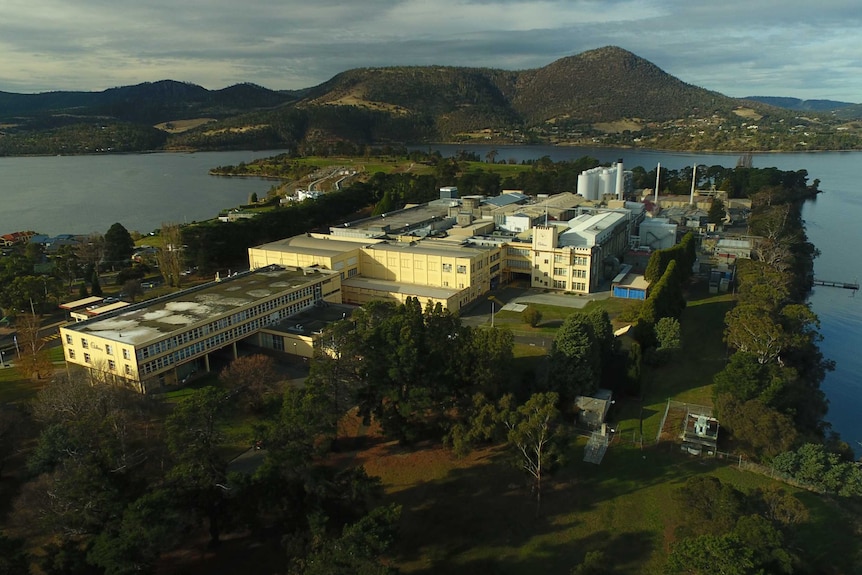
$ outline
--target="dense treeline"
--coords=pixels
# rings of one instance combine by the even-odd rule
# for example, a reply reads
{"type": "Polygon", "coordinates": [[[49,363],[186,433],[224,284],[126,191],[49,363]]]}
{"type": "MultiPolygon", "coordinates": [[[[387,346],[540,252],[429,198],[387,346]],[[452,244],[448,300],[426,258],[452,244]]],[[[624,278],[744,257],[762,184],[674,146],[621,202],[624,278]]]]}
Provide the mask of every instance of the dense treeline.
{"type": "Polygon", "coordinates": [[[826,442],[830,449],[837,450],[844,456],[850,456],[849,448],[830,433],[824,419],[828,405],[819,384],[833,364],[823,357],[817,345],[820,340],[818,319],[805,301],[809,289],[816,250],[807,240],[801,215],[802,201],[816,193],[816,186],[805,186],[805,172],[778,174],[742,171],[743,176],[765,177],[760,189],[750,194],[753,209],[749,223],[750,232],[759,236],[754,252],[755,259],[738,261],[736,271],[738,294],[736,305],[726,317],[725,340],[734,353],[725,369],[715,376],[714,399],[723,427],[729,431],[737,448],[754,456],[770,459],[805,442],[826,442]]]}
{"type": "Polygon", "coordinates": [[[228,464],[232,448],[225,433],[249,388],[245,385],[198,388],[173,405],[142,396],[122,386],[74,375],[59,377],[42,390],[32,408],[40,432],[26,464],[28,473],[6,525],[14,538],[1,537],[0,542],[17,544],[16,565],[25,567],[15,572],[25,572],[31,560],[46,575],[153,573],[162,554],[187,541],[189,534],[206,527],[211,548],[219,546],[223,533],[247,530],[255,539],[278,549],[268,568],[280,573],[330,573],[335,565],[339,572],[391,573],[378,559],[391,543],[400,509],[395,506],[375,507],[381,492],[379,480],[369,477],[361,467],[328,468],[317,458],[326,448],[319,442],[324,404],[308,390],[286,388],[283,394],[269,393],[256,403],[258,440],[267,446],[256,464],[239,469],[228,464]],[[28,558],[24,550],[40,549],[28,558]]]}
{"type": "Polygon", "coordinates": [[[148,126],[128,123],[100,123],[78,123],[44,131],[29,131],[17,133],[8,133],[0,137],[0,156],[14,155],[115,153],[153,150],[162,148],[168,138],[164,132],[148,126]]]}

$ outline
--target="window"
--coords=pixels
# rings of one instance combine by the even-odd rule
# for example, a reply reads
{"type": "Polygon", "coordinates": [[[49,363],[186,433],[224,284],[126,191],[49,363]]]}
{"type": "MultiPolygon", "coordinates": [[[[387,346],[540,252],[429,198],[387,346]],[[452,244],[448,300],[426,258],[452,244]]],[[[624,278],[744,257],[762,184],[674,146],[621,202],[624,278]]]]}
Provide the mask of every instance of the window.
{"type": "Polygon", "coordinates": [[[554,263],[561,264],[559,263],[565,264],[569,263],[569,259],[567,255],[555,254],[554,259],[554,263]]]}
{"type": "Polygon", "coordinates": [[[563,276],[567,275],[567,271],[566,268],[555,267],[553,270],[554,275],[563,276]]]}
{"type": "Polygon", "coordinates": [[[566,289],[566,283],[568,283],[564,280],[554,280],[553,283],[553,287],[559,289],[566,289]]]}
{"type": "Polygon", "coordinates": [[[71,335],[70,334],[66,334],[65,339],[66,339],[66,343],[71,345],[73,343],[73,339],[71,335]]]}
{"type": "Polygon", "coordinates": [[[111,371],[116,371],[116,364],[114,360],[110,360],[109,358],[108,362],[108,366],[111,371]]]}
{"type": "Polygon", "coordinates": [[[81,344],[82,348],[86,349],[90,348],[89,347],[87,339],[83,338],[81,340],[81,344]]]}
{"type": "Polygon", "coordinates": [[[586,291],[586,284],[582,282],[573,282],[573,289],[577,291],[586,291]]]}
{"type": "Polygon", "coordinates": [[[130,359],[130,355],[128,349],[123,349],[122,351],[123,359],[128,360],[130,359]]]}
{"type": "Polygon", "coordinates": [[[587,272],[586,270],[580,269],[574,269],[573,272],[573,277],[580,278],[586,278],[587,272]]]}
{"type": "Polygon", "coordinates": [[[131,369],[130,365],[126,364],[124,366],[124,370],[126,375],[131,375],[132,372],[131,369]]]}
{"type": "Polygon", "coordinates": [[[583,266],[587,266],[588,264],[588,258],[584,256],[575,256],[574,261],[575,265],[583,266]]]}
{"type": "Polygon", "coordinates": [[[466,265],[458,265],[456,271],[460,274],[466,274],[467,272],[466,265]]]}
{"type": "Polygon", "coordinates": [[[113,346],[110,344],[106,344],[105,347],[106,354],[111,355],[113,355],[113,346]]]}
{"type": "Polygon", "coordinates": [[[452,264],[447,263],[443,263],[442,266],[442,271],[445,272],[451,272],[452,270],[452,264]]]}
{"type": "Polygon", "coordinates": [[[74,360],[75,358],[75,350],[69,348],[68,353],[69,358],[74,360]]]}
{"type": "Polygon", "coordinates": [[[84,361],[85,363],[89,363],[91,362],[91,358],[89,353],[84,353],[84,361]]]}

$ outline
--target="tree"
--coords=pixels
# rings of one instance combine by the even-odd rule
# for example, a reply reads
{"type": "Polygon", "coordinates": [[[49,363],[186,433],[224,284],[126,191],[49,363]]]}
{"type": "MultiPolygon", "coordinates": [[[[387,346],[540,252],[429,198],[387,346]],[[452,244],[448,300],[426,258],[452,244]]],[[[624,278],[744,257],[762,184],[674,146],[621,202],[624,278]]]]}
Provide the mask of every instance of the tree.
{"type": "Polygon", "coordinates": [[[715,406],[723,428],[731,432],[741,451],[757,456],[773,457],[787,450],[797,441],[798,433],[791,417],[769,407],[757,399],[742,402],[726,394],[716,397],[715,406]]]}
{"type": "Polygon", "coordinates": [[[17,336],[21,352],[17,362],[17,367],[26,378],[39,379],[49,377],[53,372],[53,365],[50,360],[45,349],[45,343],[40,335],[41,323],[41,318],[34,314],[25,314],[18,317],[16,324],[18,329],[17,336]]]}
{"type": "Polygon", "coordinates": [[[102,296],[103,291],[100,285],[99,277],[98,273],[94,269],[93,273],[91,277],[91,291],[93,296],[102,296]]]}
{"type": "Polygon", "coordinates": [[[24,435],[25,420],[23,416],[17,409],[12,406],[0,407],[0,478],[1,478],[7,462],[17,453],[21,446],[21,441],[24,435]]]}
{"type": "Polygon", "coordinates": [[[142,296],[144,292],[140,281],[136,279],[130,279],[125,281],[122,287],[122,292],[126,298],[130,299],[132,304],[135,302],[137,297],[142,296]]]}
{"type": "Polygon", "coordinates": [[[29,572],[29,560],[25,551],[24,542],[19,540],[8,537],[4,534],[0,533],[0,575],[17,575],[24,574],[29,572]]]}
{"type": "Polygon", "coordinates": [[[588,394],[596,390],[601,377],[602,357],[601,345],[595,333],[594,324],[585,313],[573,313],[566,318],[556,335],[550,351],[550,363],[553,367],[549,377],[550,389],[559,393],[563,402],[572,401],[576,395],[588,394]]]}
{"type": "Polygon", "coordinates": [[[76,252],[81,263],[84,267],[95,270],[98,275],[99,269],[105,257],[105,238],[100,234],[95,233],[90,235],[78,245],[76,252]]]}
{"type": "Polygon", "coordinates": [[[727,326],[725,332],[725,341],[732,347],[740,352],[750,352],[756,357],[758,362],[762,364],[774,361],[780,356],[787,343],[788,339],[781,325],[770,315],[769,311],[751,304],[739,304],[728,313],[725,320],[727,326]]]}
{"type": "Polygon", "coordinates": [[[521,313],[522,319],[524,322],[532,327],[536,327],[541,321],[542,317],[541,311],[534,306],[528,305],[521,313]]]}
{"type": "Polygon", "coordinates": [[[253,412],[260,412],[270,397],[277,391],[279,383],[282,379],[277,371],[275,362],[271,357],[261,354],[239,357],[231,362],[220,374],[219,378],[237,399],[239,404],[253,412]]]}
{"type": "Polygon", "coordinates": [[[707,222],[714,224],[722,224],[726,215],[724,203],[718,198],[714,197],[707,215],[707,222]]]}
{"type": "Polygon", "coordinates": [[[163,223],[161,228],[160,235],[162,242],[162,247],[159,248],[156,254],[156,259],[158,263],[160,272],[166,284],[177,288],[181,287],[182,277],[181,272],[183,268],[183,257],[184,247],[181,230],[179,224],[169,223],[163,223]]]}
{"type": "Polygon", "coordinates": [[[104,258],[113,271],[118,265],[123,266],[128,264],[134,250],[135,243],[127,229],[119,223],[114,223],[104,235],[104,258]]]}
{"type": "Polygon", "coordinates": [[[223,439],[219,424],[229,408],[229,396],[222,390],[212,387],[206,387],[196,391],[179,402],[165,422],[168,448],[175,461],[174,466],[167,473],[167,485],[177,493],[178,500],[185,503],[190,514],[200,513],[208,519],[211,546],[219,546],[223,522],[226,517],[228,495],[231,487],[227,484],[227,463],[221,445],[223,439]]]}
{"type": "Polygon", "coordinates": [[[681,334],[680,323],[676,318],[670,317],[663,317],[656,323],[655,327],[656,337],[658,341],[658,349],[672,351],[679,349],[681,346],[681,334]]]}
{"type": "Polygon", "coordinates": [[[326,538],[302,561],[298,562],[289,573],[299,575],[339,575],[345,573],[353,573],[361,575],[395,575],[397,570],[381,562],[382,555],[388,550],[394,541],[397,523],[402,507],[394,505],[376,508],[354,523],[344,527],[340,536],[336,538],[326,538]]]}
{"type": "Polygon", "coordinates": [[[555,392],[534,394],[524,405],[516,407],[511,406],[512,396],[508,396],[501,401],[500,420],[507,431],[506,439],[511,448],[518,454],[519,467],[533,478],[538,512],[541,504],[541,498],[544,476],[562,461],[562,453],[558,445],[562,438],[561,417],[557,407],[559,397],[555,392]]]}

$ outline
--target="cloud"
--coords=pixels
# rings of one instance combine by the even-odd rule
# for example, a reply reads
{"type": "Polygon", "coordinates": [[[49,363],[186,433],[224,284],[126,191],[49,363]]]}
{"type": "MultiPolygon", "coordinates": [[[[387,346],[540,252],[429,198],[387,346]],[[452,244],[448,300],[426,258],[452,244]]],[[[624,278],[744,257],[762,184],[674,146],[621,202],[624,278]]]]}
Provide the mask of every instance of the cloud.
{"type": "Polygon", "coordinates": [[[246,80],[276,89],[309,87],[352,67],[429,64],[523,69],[543,66],[558,58],[607,45],[622,46],[687,82],[734,96],[763,94],[862,101],[862,47],[857,41],[862,15],[854,1],[824,0],[817,4],[792,0],[731,0],[698,4],[685,0],[437,0],[369,0],[335,1],[223,0],[149,1],[129,0],[7,0],[0,5],[0,90],[29,92],[60,89],[96,90],[119,85],[170,78],[217,88],[246,80]]]}

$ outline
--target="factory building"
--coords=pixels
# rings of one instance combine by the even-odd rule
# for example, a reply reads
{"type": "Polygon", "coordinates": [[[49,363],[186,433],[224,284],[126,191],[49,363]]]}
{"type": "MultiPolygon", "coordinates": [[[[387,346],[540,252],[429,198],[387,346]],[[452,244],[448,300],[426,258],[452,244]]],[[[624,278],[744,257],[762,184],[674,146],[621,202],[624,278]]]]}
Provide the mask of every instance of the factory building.
{"type": "Polygon", "coordinates": [[[340,303],[341,285],[339,273],[319,268],[288,268],[270,265],[139,304],[133,305],[83,321],[62,326],[60,332],[66,362],[87,368],[105,379],[126,383],[144,393],[172,384],[182,383],[195,371],[210,371],[237,356],[237,342],[249,340],[263,347],[273,347],[271,336],[268,345],[261,334],[296,314],[314,307],[340,303]]]}

